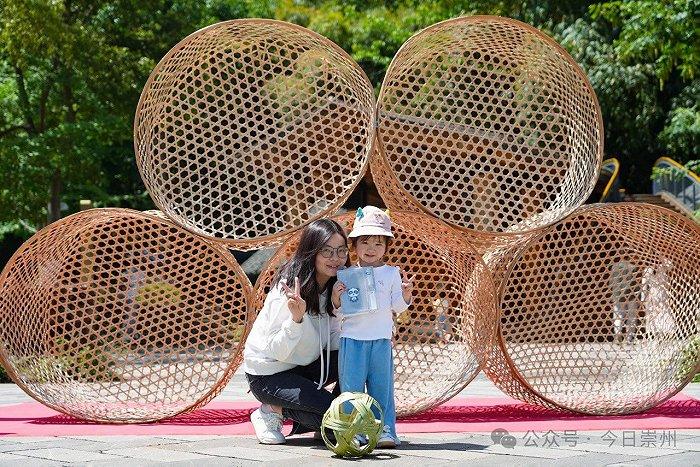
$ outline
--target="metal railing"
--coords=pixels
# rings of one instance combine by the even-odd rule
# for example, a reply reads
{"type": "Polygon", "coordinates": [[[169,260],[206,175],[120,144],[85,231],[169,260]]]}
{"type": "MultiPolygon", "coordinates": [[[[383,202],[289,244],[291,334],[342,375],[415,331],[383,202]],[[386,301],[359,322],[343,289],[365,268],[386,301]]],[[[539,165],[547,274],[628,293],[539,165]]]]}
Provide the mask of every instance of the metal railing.
{"type": "Polygon", "coordinates": [[[696,219],[700,220],[700,176],[692,172],[676,161],[667,157],[661,157],[655,163],[654,168],[666,169],[662,173],[654,177],[652,185],[652,191],[654,195],[665,193],[672,196],[677,202],[694,214],[696,219]]]}
{"type": "Polygon", "coordinates": [[[609,178],[601,196],[599,202],[615,202],[620,201],[619,184],[619,176],[620,163],[615,157],[603,160],[601,167],[601,176],[605,175],[609,176],[609,178]]]}

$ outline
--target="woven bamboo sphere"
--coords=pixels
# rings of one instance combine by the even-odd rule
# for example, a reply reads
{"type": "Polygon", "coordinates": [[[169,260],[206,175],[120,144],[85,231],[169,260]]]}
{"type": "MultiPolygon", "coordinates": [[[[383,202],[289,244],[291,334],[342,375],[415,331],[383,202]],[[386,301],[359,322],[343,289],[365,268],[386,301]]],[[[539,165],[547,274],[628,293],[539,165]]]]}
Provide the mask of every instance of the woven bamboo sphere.
{"type": "MultiPolygon", "coordinates": [[[[490,273],[478,255],[456,230],[442,222],[424,214],[392,211],[391,216],[395,238],[386,256],[387,264],[399,266],[414,278],[414,301],[407,311],[398,317],[394,338],[394,358],[396,409],[398,415],[414,414],[436,406],[456,395],[477,375],[481,362],[478,357],[487,355],[495,341],[498,318],[490,273]]],[[[274,274],[280,264],[295,252],[299,234],[289,238],[269,261],[256,283],[256,309],[260,309],[274,274]]],[[[349,232],[354,218],[354,213],[348,213],[333,218],[349,232]]],[[[350,259],[356,264],[354,253],[350,259]]]]}
{"type": "Polygon", "coordinates": [[[594,92],[584,73],[565,50],[541,32],[521,22],[495,16],[471,16],[441,22],[423,30],[411,37],[396,54],[386,74],[377,104],[378,138],[380,148],[373,160],[373,173],[381,173],[375,181],[381,195],[392,209],[421,210],[475,235],[515,235],[549,225],[564,217],[585,201],[595,184],[603,153],[601,112],[594,92]]]}
{"type": "Polygon", "coordinates": [[[644,411],[666,400],[682,389],[700,367],[700,226],[673,211],[642,203],[618,203],[586,206],[537,235],[519,252],[509,270],[500,298],[502,313],[498,345],[484,371],[503,390],[512,396],[529,402],[590,414],[624,414],[644,411]]]}
{"type": "Polygon", "coordinates": [[[242,344],[250,325],[247,314],[252,288],[244,273],[227,251],[169,222],[147,214],[125,209],[96,209],[78,213],[55,222],[37,233],[19,248],[0,276],[0,359],[15,383],[31,396],[49,407],[79,418],[107,422],[145,422],[169,417],[205,404],[224,387],[242,359],[242,344]]]}
{"type": "Polygon", "coordinates": [[[325,413],[322,420],[321,431],[322,437],[327,447],[338,455],[346,457],[361,457],[372,452],[376,446],[384,424],[384,417],[383,412],[377,401],[367,394],[359,393],[345,392],[333,400],[329,408],[325,413]],[[356,435],[364,435],[367,439],[367,444],[360,446],[355,439],[356,435]],[[336,441],[331,441],[328,436],[326,430],[332,430],[336,441]],[[375,410],[381,418],[375,419],[375,410]]]}
{"type": "Polygon", "coordinates": [[[170,50],[154,69],[145,86],[137,108],[134,127],[136,160],[145,185],[158,208],[180,225],[196,233],[229,243],[230,248],[248,250],[279,243],[288,234],[313,220],[335,211],[346,200],[365,172],[374,136],[374,101],[371,83],[358,65],[334,43],[310,30],[281,21],[245,19],[218,23],[193,33],[170,50]]]}
{"type": "MultiPolygon", "coordinates": [[[[501,286],[508,266],[513,256],[539,229],[525,233],[510,235],[501,235],[485,234],[481,232],[463,230],[462,234],[465,240],[481,255],[484,262],[491,272],[496,290],[501,286]]],[[[422,212],[419,206],[414,203],[406,191],[397,184],[391,182],[392,178],[391,171],[386,162],[381,156],[379,147],[375,146],[370,162],[372,177],[381,197],[385,204],[393,209],[400,209],[410,212],[422,212]]]]}
{"type": "Polygon", "coordinates": [[[403,188],[396,182],[391,168],[381,153],[381,148],[378,143],[375,146],[370,158],[370,170],[373,181],[381,198],[387,207],[394,210],[399,210],[420,213],[423,211],[403,188]]]}

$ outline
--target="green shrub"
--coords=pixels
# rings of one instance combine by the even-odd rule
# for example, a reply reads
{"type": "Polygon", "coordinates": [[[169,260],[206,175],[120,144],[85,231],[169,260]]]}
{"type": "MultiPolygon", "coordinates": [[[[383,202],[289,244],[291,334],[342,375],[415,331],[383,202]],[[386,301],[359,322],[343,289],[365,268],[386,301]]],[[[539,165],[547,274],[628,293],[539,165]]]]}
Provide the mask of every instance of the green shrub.
{"type": "Polygon", "coordinates": [[[6,370],[4,369],[2,365],[0,365],[0,383],[10,383],[12,382],[8,375],[7,374],[6,370]]]}
{"type": "MultiPolygon", "coordinates": [[[[687,374],[693,370],[700,357],[700,336],[696,336],[688,343],[681,353],[680,365],[676,374],[679,379],[683,379],[687,374]]],[[[693,377],[693,382],[700,382],[700,372],[693,377]]]]}

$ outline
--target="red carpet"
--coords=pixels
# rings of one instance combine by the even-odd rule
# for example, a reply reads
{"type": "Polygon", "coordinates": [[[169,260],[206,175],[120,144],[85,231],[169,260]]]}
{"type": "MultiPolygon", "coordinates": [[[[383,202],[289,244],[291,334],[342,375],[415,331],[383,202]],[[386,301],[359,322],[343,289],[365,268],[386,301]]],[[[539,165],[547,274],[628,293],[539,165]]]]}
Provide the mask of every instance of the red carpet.
{"type": "MultiPolygon", "coordinates": [[[[437,432],[488,432],[498,428],[504,428],[510,432],[579,430],[668,429],[700,429],[700,401],[680,394],[663,404],[642,414],[627,416],[602,416],[598,417],[564,414],[525,404],[509,398],[458,398],[425,413],[400,420],[397,428],[398,434],[437,432]]],[[[157,423],[134,425],[116,425],[91,423],[58,413],[36,402],[0,406],[0,436],[139,435],[252,435],[253,431],[247,415],[259,404],[248,402],[214,402],[199,410],[157,423]]]]}

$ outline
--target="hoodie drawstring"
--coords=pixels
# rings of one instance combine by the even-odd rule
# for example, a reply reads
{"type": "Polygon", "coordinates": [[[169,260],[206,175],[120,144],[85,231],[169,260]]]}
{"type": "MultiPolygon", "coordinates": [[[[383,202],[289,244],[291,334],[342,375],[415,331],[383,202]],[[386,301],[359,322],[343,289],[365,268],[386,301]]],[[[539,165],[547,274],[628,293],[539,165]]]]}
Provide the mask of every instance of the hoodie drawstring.
{"type": "Polygon", "coordinates": [[[324,385],[326,384],[330,371],[330,347],[331,343],[330,338],[330,316],[327,315],[327,334],[326,357],[326,372],[325,374],[324,385]]]}
{"type": "Polygon", "coordinates": [[[324,362],[323,348],[322,344],[323,344],[321,336],[321,324],[319,321],[319,328],[318,326],[319,336],[320,366],[320,376],[317,389],[321,390],[327,381],[330,369],[330,316],[326,315],[327,330],[327,334],[326,357],[324,362]]]}

